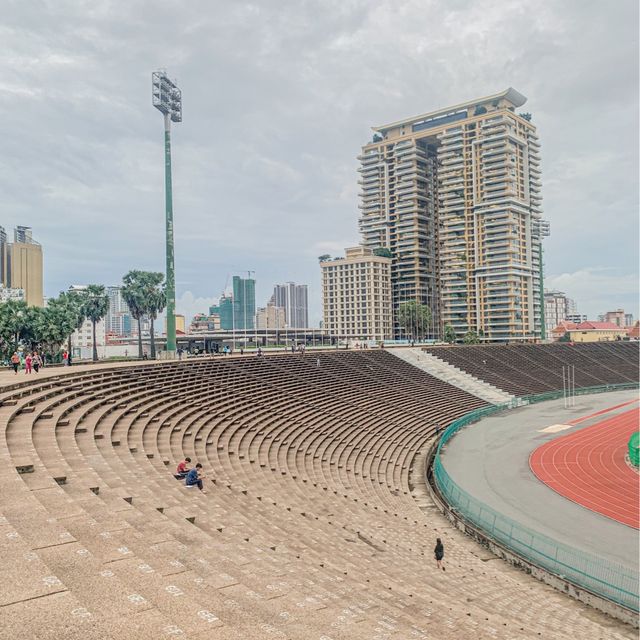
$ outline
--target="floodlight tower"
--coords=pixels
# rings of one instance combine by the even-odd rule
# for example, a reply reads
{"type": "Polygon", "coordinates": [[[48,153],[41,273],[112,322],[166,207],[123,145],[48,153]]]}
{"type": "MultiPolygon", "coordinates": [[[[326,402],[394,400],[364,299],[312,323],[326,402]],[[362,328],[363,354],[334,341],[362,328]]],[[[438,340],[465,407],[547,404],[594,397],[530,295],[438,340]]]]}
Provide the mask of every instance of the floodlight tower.
{"type": "Polygon", "coordinates": [[[167,358],[175,358],[176,348],[175,293],[174,251],[171,158],[171,147],[170,136],[171,122],[182,122],[182,101],[181,92],[175,83],[171,81],[163,69],[152,73],[152,104],[164,115],[165,169],[166,235],[166,267],[167,327],[166,348],[167,358]]]}

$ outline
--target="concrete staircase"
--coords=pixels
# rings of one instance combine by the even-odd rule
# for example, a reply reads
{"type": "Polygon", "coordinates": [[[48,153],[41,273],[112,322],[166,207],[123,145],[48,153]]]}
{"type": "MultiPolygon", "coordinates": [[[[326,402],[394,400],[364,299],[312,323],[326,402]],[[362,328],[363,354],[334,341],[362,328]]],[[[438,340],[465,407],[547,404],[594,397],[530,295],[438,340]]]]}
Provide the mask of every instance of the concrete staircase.
{"type": "Polygon", "coordinates": [[[439,379],[444,381],[492,404],[498,404],[515,400],[514,396],[465,372],[441,359],[418,348],[393,348],[387,350],[401,359],[439,379]]]}

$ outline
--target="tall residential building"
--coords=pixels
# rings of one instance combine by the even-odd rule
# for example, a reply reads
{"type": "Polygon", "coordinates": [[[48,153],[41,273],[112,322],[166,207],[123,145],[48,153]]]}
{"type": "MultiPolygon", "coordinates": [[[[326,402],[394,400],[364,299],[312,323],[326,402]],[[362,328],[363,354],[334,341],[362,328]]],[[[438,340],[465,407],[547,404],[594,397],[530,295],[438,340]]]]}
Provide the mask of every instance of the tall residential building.
{"type": "Polygon", "coordinates": [[[0,242],[2,246],[4,269],[3,267],[4,276],[3,283],[6,287],[24,290],[25,298],[27,305],[44,307],[43,290],[43,258],[41,245],[33,239],[31,228],[22,226],[17,226],[14,232],[14,242],[7,244],[4,229],[0,235],[0,242]]]}
{"type": "MultiPolygon", "coordinates": [[[[501,93],[374,128],[373,141],[363,147],[360,157],[361,213],[359,222],[364,245],[370,249],[385,248],[392,252],[391,274],[394,316],[402,302],[415,301],[431,308],[436,329],[451,324],[459,337],[472,330],[481,335],[483,340],[495,342],[538,338],[541,330],[541,304],[540,277],[541,237],[546,233],[541,217],[539,141],[529,115],[515,112],[527,99],[512,88],[501,93]]],[[[396,321],[395,334],[401,334],[396,321]]]]}
{"type": "Polygon", "coordinates": [[[217,315],[220,320],[220,328],[223,330],[232,330],[234,327],[233,311],[234,313],[233,300],[231,296],[222,295],[219,300],[218,304],[209,307],[209,315],[217,315]]]}
{"type": "Polygon", "coordinates": [[[0,226],[0,282],[3,286],[7,287],[7,260],[8,252],[7,235],[4,227],[0,226]]]}
{"type": "Polygon", "coordinates": [[[255,280],[251,278],[243,278],[239,276],[233,276],[232,283],[232,295],[224,294],[220,297],[218,305],[214,305],[209,308],[209,314],[218,314],[220,317],[220,328],[223,330],[253,330],[255,327],[255,314],[256,310],[255,301],[255,280]]]}
{"type": "Polygon", "coordinates": [[[373,254],[372,250],[362,246],[345,249],[345,257],[321,262],[323,311],[323,327],[330,335],[342,338],[360,340],[387,340],[393,337],[391,298],[391,259],[373,254]]]}
{"type": "Polygon", "coordinates": [[[288,327],[293,328],[308,328],[308,289],[307,285],[297,285],[291,282],[281,285],[275,285],[271,303],[275,306],[285,309],[285,320],[288,327]]]}
{"type": "Polygon", "coordinates": [[[255,313],[256,309],[255,300],[255,280],[251,278],[243,278],[239,276],[233,276],[233,299],[234,327],[237,330],[251,330],[255,328],[255,313]]]}
{"type": "Polygon", "coordinates": [[[122,337],[127,337],[132,335],[132,326],[134,322],[131,315],[129,308],[122,295],[122,290],[120,286],[108,286],[106,289],[109,300],[109,309],[105,319],[105,327],[107,335],[112,335],[122,337]]]}
{"type": "Polygon", "coordinates": [[[551,338],[551,332],[564,321],[577,316],[577,306],[574,300],[566,296],[563,292],[557,291],[544,291],[544,314],[547,338],[551,338]]]}

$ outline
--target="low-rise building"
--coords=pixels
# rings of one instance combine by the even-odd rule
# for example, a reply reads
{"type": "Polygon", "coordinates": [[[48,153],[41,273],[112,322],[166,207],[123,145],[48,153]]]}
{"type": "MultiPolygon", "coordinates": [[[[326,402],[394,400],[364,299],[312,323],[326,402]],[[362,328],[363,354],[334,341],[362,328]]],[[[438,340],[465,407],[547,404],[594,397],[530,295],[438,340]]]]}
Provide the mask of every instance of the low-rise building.
{"type": "Polygon", "coordinates": [[[323,326],[330,335],[343,339],[380,341],[392,339],[393,333],[391,287],[391,259],[373,254],[373,250],[362,246],[345,249],[345,257],[321,261],[323,312],[323,326]]]}
{"type": "MultiPolygon", "coordinates": [[[[175,314],[175,321],[176,335],[183,335],[186,333],[185,328],[186,324],[185,316],[181,314],[175,314]]],[[[166,337],[167,331],[167,319],[165,314],[164,321],[164,334],[166,337]]]]}
{"type": "Polygon", "coordinates": [[[212,331],[221,329],[220,322],[220,315],[215,313],[207,315],[203,313],[199,313],[194,316],[190,325],[189,330],[189,334],[200,333],[206,333],[212,331]]]}
{"type": "Polygon", "coordinates": [[[267,306],[262,308],[258,308],[256,318],[257,329],[261,330],[274,329],[283,329],[287,326],[286,319],[286,313],[284,308],[271,304],[267,304],[267,306]]]}
{"type": "MultiPolygon", "coordinates": [[[[72,352],[72,356],[77,359],[91,359],[93,351],[93,328],[91,320],[85,319],[81,327],[72,334],[71,338],[72,352]]],[[[102,358],[106,357],[106,352],[107,336],[105,319],[104,318],[96,323],[95,332],[96,330],[96,342],[98,358],[102,358]]]]}
{"type": "Polygon", "coordinates": [[[569,316],[577,314],[577,310],[575,301],[567,296],[564,292],[552,290],[554,291],[544,291],[544,314],[546,334],[550,336],[554,328],[564,321],[569,319],[569,316]]]}
{"type": "Polygon", "coordinates": [[[564,339],[573,342],[603,342],[621,340],[627,338],[628,330],[624,327],[620,327],[613,323],[603,322],[586,321],[578,324],[567,322],[562,323],[552,331],[552,337],[556,340],[564,339]]]}
{"type": "Polygon", "coordinates": [[[0,302],[6,302],[10,300],[21,301],[25,301],[25,294],[24,290],[20,288],[16,288],[6,287],[0,285],[0,302]]]}
{"type": "Polygon", "coordinates": [[[609,311],[599,317],[600,320],[606,322],[610,322],[618,326],[623,327],[634,327],[634,321],[633,314],[627,313],[622,309],[618,309],[613,311],[609,311]]]}

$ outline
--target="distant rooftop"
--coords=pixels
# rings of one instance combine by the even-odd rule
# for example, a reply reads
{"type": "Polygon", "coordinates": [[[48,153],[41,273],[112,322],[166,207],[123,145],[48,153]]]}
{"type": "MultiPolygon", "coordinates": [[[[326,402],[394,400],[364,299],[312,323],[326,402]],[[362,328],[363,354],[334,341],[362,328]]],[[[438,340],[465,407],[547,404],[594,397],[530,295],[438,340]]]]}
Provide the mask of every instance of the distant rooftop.
{"type": "Polygon", "coordinates": [[[387,131],[404,125],[408,125],[412,126],[423,121],[439,119],[473,107],[480,106],[503,99],[511,103],[512,107],[520,107],[526,102],[527,98],[511,87],[510,86],[507,90],[493,95],[459,104],[388,124],[371,128],[376,132],[384,134],[387,131]]]}

